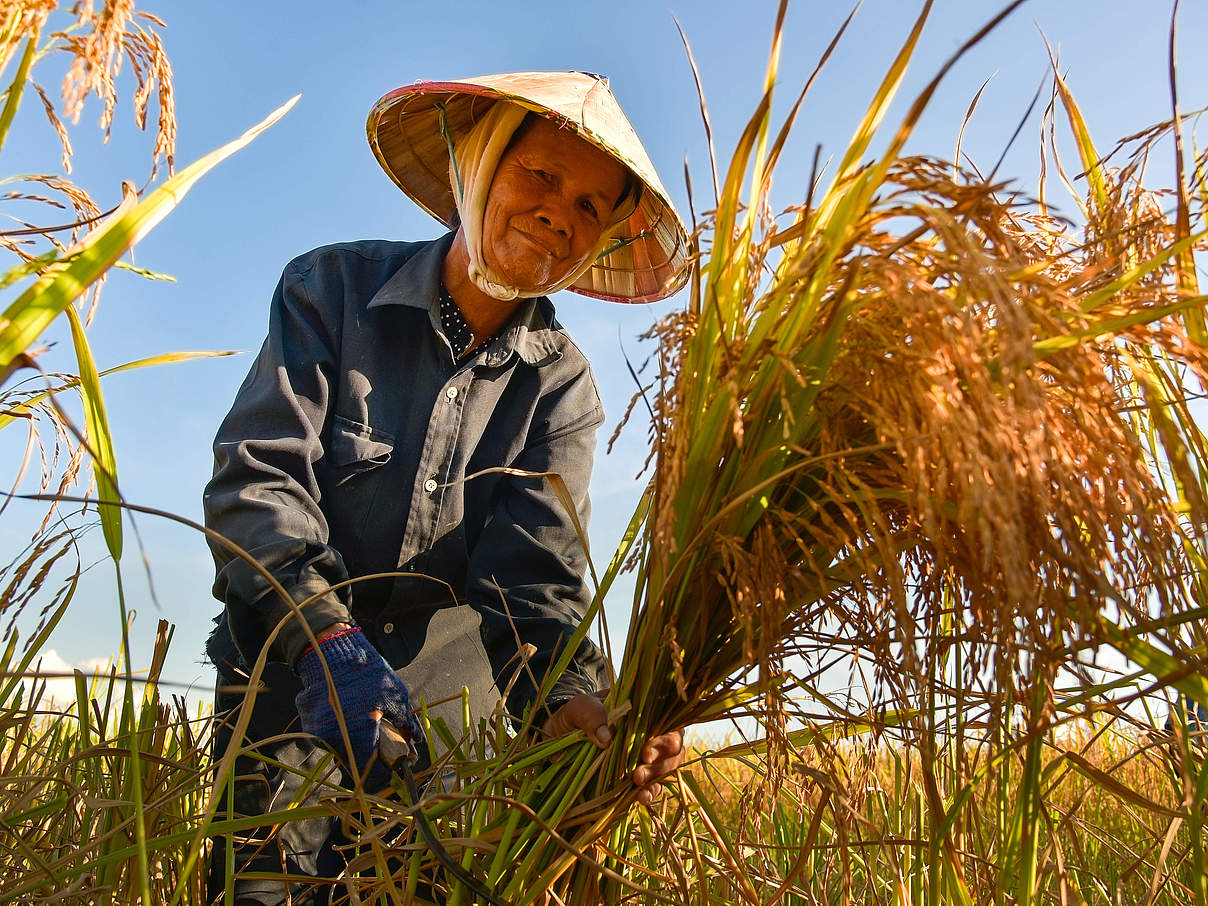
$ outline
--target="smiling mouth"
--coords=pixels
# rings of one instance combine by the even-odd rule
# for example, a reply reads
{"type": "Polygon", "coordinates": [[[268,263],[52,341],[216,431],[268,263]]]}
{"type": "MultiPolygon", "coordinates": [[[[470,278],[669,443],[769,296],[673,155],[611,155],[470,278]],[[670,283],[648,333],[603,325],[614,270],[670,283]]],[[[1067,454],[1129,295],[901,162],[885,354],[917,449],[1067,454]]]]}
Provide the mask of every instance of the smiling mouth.
{"type": "Polygon", "coordinates": [[[552,258],[558,258],[562,257],[559,251],[551,247],[547,242],[527,231],[517,226],[512,228],[529,244],[552,258]]]}

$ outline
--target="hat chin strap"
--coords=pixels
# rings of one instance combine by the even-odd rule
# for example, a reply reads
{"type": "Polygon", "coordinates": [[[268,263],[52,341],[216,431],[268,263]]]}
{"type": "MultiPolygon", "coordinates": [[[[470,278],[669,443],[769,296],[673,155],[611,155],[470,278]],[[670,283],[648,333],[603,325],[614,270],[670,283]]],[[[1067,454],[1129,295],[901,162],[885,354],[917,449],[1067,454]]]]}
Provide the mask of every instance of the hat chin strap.
{"type": "Polygon", "coordinates": [[[586,272],[613,240],[610,228],[603,231],[599,241],[576,267],[557,283],[537,290],[522,290],[507,283],[496,275],[485,261],[482,248],[483,222],[488,195],[498,164],[512,137],[528,113],[526,109],[515,104],[501,101],[494,104],[458,143],[450,157],[450,176],[469,260],[468,277],[480,291],[497,300],[506,302],[521,298],[544,296],[570,286],[586,272]]]}
{"type": "MultiPolygon", "coordinates": [[[[521,297],[521,291],[517,288],[492,280],[485,266],[480,267],[474,259],[475,255],[471,252],[468,270],[468,276],[475,286],[483,293],[497,300],[507,302],[521,297]]],[[[471,247],[467,236],[467,248],[471,247]]]]}
{"type": "MultiPolygon", "coordinates": [[[[588,269],[609,240],[605,238],[603,242],[589,253],[581,264],[572,270],[569,276],[553,285],[535,290],[522,290],[497,280],[491,270],[483,263],[480,268],[472,253],[468,269],[468,276],[477,288],[488,296],[500,301],[512,301],[518,298],[545,296],[565,288],[575,282],[588,269]]],[[[471,247],[467,235],[467,249],[471,247]]]]}

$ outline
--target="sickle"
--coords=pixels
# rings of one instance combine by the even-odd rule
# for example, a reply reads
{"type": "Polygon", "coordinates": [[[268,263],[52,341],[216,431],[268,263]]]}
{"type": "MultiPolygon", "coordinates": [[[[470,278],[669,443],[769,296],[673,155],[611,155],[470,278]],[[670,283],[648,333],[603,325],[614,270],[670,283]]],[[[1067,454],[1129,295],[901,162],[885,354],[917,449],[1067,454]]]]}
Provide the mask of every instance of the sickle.
{"type": "Polygon", "coordinates": [[[436,836],[423,809],[419,807],[420,796],[411,766],[414,750],[406,736],[387,719],[382,718],[379,723],[380,736],[379,754],[395,774],[402,779],[416,809],[415,813],[416,825],[425,842],[436,857],[449,873],[479,897],[494,906],[509,906],[488,891],[458,863],[436,836]]]}

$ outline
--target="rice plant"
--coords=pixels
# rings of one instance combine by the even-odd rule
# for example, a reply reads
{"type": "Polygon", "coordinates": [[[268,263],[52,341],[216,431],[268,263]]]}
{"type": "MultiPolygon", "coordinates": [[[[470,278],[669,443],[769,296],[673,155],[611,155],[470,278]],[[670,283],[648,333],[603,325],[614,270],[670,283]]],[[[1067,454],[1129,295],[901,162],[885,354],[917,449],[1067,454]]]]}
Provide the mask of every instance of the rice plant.
{"type": "Polygon", "coordinates": [[[161,624],[152,665],[136,678],[126,642],[128,619],[121,591],[122,523],[116,461],[101,389],[101,375],[219,353],[169,353],[99,371],[85,333],[106,276],[116,266],[157,277],[122,261],[122,256],[162,220],[207,171],[246,144],[285,113],[292,101],[251,130],[142,193],[127,182],[120,203],[106,212],[71,178],[70,128],[88,95],[102,102],[101,128],[108,134],[118,101],[115,79],[123,65],[133,71],[135,125],[144,129],[153,98],[157,109],[149,183],[163,161],[172,170],[176,127],[171,68],[158,31],[164,23],[121,0],[73,4],[61,10],[56,0],[0,3],[0,72],[11,73],[0,110],[0,149],[9,138],[21,100],[32,94],[38,98],[62,146],[61,173],[7,178],[6,206],[18,227],[0,231],[0,243],[17,261],[0,274],[0,289],[12,289],[0,323],[0,427],[26,426],[26,454],[5,484],[17,489],[34,459],[42,466],[36,483],[51,507],[25,550],[4,569],[0,613],[5,625],[0,670],[0,901],[149,902],[170,898],[179,885],[196,902],[202,890],[177,852],[188,844],[208,786],[201,755],[210,731],[159,696],[159,676],[172,631],[161,624]],[[38,656],[72,603],[81,571],[75,535],[98,518],[113,565],[123,632],[122,669],[91,685],[77,671],[74,702],[50,700],[38,656]],[[47,374],[39,367],[40,337],[60,315],[68,324],[79,373],[47,374]],[[37,78],[53,59],[64,60],[61,116],[37,78]],[[77,427],[61,402],[68,393],[79,393],[84,424],[77,427]],[[28,639],[17,632],[17,618],[33,607],[41,607],[28,639]],[[86,463],[92,466],[85,497],[72,497],[86,463]],[[65,516],[55,509],[64,500],[82,504],[79,512],[65,516]],[[20,371],[32,375],[18,383],[9,382],[20,371]]]}
{"type": "MultiPolygon", "coordinates": [[[[51,718],[4,710],[1,900],[200,902],[199,866],[209,833],[239,832],[320,812],[337,814],[357,843],[338,882],[352,903],[844,904],[1207,903],[1203,824],[1208,778],[1193,725],[1145,712],[1165,690],[1207,705],[1203,586],[1206,446],[1192,409],[1208,371],[1194,255],[1204,247],[1204,160],[1185,151],[1179,115],[1103,155],[1056,66],[1043,134],[1073,136],[1077,166],[1046,148],[1046,159],[1073,193],[1080,219],[1062,220],[1046,200],[936,157],[905,156],[902,149],[951,60],[891,129],[884,123],[932,6],[928,1],[833,169],[815,168],[807,196],[785,207],[772,201],[772,175],[787,165],[794,116],[813,79],[782,123],[771,118],[787,3],[780,3],[763,92],[696,231],[696,264],[686,306],[654,329],[650,480],[621,547],[601,577],[597,608],[623,567],[637,574],[632,620],[608,702],[618,743],[604,753],[577,736],[545,741],[501,714],[465,716],[461,728],[428,723],[450,750],[424,778],[424,799],[323,786],[319,804],[215,821],[238,750],[202,769],[208,726],[162,707],[153,681],[138,706],[130,686],[79,691],[75,713],[51,718]],[[759,733],[695,755],[657,809],[639,808],[630,776],[643,738],[709,720],[754,717],[759,733]],[[1155,194],[1140,182],[1145,158],[1173,143],[1179,162],[1176,190],[1155,194]],[[441,860],[420,828],[428,825],[458,869],[441,860]]],[[[70,604],[71,577],[55,587],[34,564],[67,556],[71,537],[49,534],[12,574],[5,602],[49,596],[42,639],[70,604]]],[[[10,642],[5,671],[29,669],[10,642]]]]}

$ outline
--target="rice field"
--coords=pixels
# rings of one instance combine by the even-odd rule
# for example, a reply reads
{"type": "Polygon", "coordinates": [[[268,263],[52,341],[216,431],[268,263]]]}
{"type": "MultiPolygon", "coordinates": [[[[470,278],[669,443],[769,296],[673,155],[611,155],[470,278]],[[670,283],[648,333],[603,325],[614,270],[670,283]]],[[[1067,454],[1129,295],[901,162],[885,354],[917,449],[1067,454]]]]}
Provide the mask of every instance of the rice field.
{"type": "MultiPolygon", "coordinates": [[[[17,260],[4,282],[18,289],[0,324],[4,374],[26,367],[35,338],[56,316],[70,320],[80,373],[51,377],[51,390],[5,389],[0,420],[42,425],[63,455],[43,471],[45,505],[74,515],[47,519],[0,577],[4,638],[0,706],[0,903],[201,903],[209,842],[318,814],[337,815],[355,841],[338,884],[350,903],[665,904],[1194,904],[1208,906],[1204,829],[1208,782],[1198,724],[1167,705],[1183,699],[1208,707],[1204,594],[1208,448],[1194,413],[1208,376],[1207,337],[1196,257],[1205,247],[1206,168],[1181,114],[1115,146],[1101,146],[1056,67],[1049,81],[1044,133],[1067,136],[1076,161],[1045,145],[1045,160],[1069,189],[1073,220],[963,163],[903,151],[934,90],[956,59],[978,46],[975,34],[895,122],[888,115],[932,6],[925,2],[849,144],[812,173],[806,198],[774,199],[772,187],[799,105],[775,120],[786,3],[777,10],[762,93],[735,149],[714,161],[716,187],[694,188],[694,270],[684,306],[654,330],[659,351],[638,404],[651,412],[649,482],[619,550],[600,574],[596,610],[624,568],[637,576],[627,639],[615,641],[620,669],[608,698],[618,743],[603,753],[579,737],[546,740],[498,715],[467,715],[460,728],[428,722],[449,748],[417,803],[398,780],[391,796],[328,785],[320,771],[311,778],[318,800],[291,802],[269,816],[241,816],[229,806],[236,752],[210,760],[214,717],[194,714],[159,681],[173,629],[161,622],[152,664],[134,664],[127,647],[109,681],[76,676],[73,702],[50,702],[34,677],[38,654],[73,609],[80,572],[73,525],[98,519],[115,562],[123,546],[117,466],[79,303],[204,172],[257,137],[282,111],[99,222],[82,189],[54,184],[80,218],[81,245],[9,246],[17,260]],[[732,720],[746,732],[712,744],[698,732],[692,757],[653,810],[638,806],[629,779],[639,741],[659,732],[732,720]],[[1178,185],[1154,190],[1143,182],[1146,161],[1172,154],[1178,185]],[[85,432],[75,432],[54,397],[72,390],[84,398],[85,432]],[[34,614],[35,632],[18,637],[15,620],[34,614]]],[[[132,20],[124,3],[81,16],[67,53],[93,62],[77,91],[104,93],[114,53],[131,53],[160,100],[155,162],[172,157],[171,74],[153,20],[132,20]]],[[[19,98],[53,2],[0,9],[0,60],[13,75],[6,98],[19,98]]]]}
{"type": "MultiPolygon", "coordinates": [[[[638,813],[633,831],[641,865],[668,873],[667,887],[632,902],[715,903],[915,903],[952,901],[929,894],[932,829],[922,762],[903,757],[904,745],[890,732],[840,740],[818,732],[798,735],[798,754],[787,775],[772,785],[760,749],[740,740],[694,750],[677,783],[654,811],[638,813]]],[[[1194,903],[1198,879],[1195,826],[1186,819],[1184,777],[1173,739],[1140,732],[1118,717],[1070,727],[1049,742],[1041,758],[1045,818],[1038,832],[1037,898],[1093,903],[1194,903]]],[[[140,898],[131,809],[130,734],[102,731],[97,712],[117,723],[120,692],[101,690],[93,716],[47,712],[23,724],[6,723],[5,799],[6,869],[0,892],[6,902],[132,902],[140,898]]],[[[202,902],[202,869],[186,861],[210,792],[204,751],[208,724],[149,694],[138,715],[152,902],[202,902]]],[[[998,764],[1003,784],[979,782],[963,805],[959,831],[951,836],[973,902],[1014,902],[1006,831],[1026,758],[1021,753],[998,764]]],[[[955,770],[930,777],[946,800],[960,794],[968,779],[955,770]]],[[[392,900],[372,876],[357,881],[365,903],[375,891],[392,900]]],[[[454,839],[455,812],[434,819],[454,839]]],[[[357,814],[352,802],[334,799],[326,806],[357,814]]],[[[400,875],[396,896],[404,902],[411,885],[400,875]]],[[[390,806],[376,803],[378,822],[390,806]]],[[[979,756],[970,750],[962,756],[975,765],[979,756]]]]}

